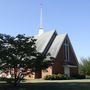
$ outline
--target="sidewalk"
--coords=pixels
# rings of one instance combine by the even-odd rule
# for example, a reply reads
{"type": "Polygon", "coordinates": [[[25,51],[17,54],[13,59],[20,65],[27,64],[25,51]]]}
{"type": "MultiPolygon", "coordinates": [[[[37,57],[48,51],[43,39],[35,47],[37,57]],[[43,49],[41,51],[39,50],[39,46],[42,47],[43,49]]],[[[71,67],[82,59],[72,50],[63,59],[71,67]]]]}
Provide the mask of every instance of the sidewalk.
{"type": "Polygon", "coordinates": [[[30,83],[28,82],[33,83],[44,83],[48,82],[52,83],[55,82],[53,83],[57,82],[55,83],[62,83],[73,82],[77,83],[75,82],[79,83],[77,82],[83,82],[81,83],[86,82],[90,82],[90,79],[84,79],[72,80],[45,80],[39,79],[36,79],[32,80],[28,80],[23,83],[30,83]]]}

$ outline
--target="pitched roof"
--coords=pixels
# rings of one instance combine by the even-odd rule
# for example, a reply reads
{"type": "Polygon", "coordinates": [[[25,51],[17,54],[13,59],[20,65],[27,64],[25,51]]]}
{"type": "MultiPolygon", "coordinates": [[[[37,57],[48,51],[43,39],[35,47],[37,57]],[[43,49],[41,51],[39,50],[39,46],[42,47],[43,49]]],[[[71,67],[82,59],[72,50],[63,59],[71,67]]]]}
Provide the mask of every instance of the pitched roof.
{"type": "MultiPolygon", "coordinates": [[[[39,36],[35,36],[36,40],[37,39],[36,43],[36,47],[37,51],[44,54],[50,53],[50,54],[53,58],[57,58],[56,57],[59,51],[60,50],[63,43],[66,38],[67,38],[69,39],[68,35],[66,33],[64,34],[57,35],[57,32],[55,31],[52,31],[44,33],[43,34],[39,36]],[[44,53],[44,52],[45,52],[46,53],[44,53]]],[[[72,46],[70,40],[69,40],[71,48],[73,52],[75,57],[76,57],[76,56],[72,46]]],[[[48,57],[47,56],[47,58],[48,58],[48,57]]],[[[76,58],[76,59],[77,59],[78,58],[76,58]]],[[[78,61],[77,62],[78,64],[78,61]]]]}
{"type": "Polygon", "coordinates": [[[37,39],[36,43],[37,51],[41,52],[41,53],[45,51],[43,50],[45,50],[47,46],[50,41],[51,38],[52,40],[52,37],[55,33],[57,31],[51,31],[49,32],[43,33],[43,34],[39,36],[35,36],[36,40],[37,39]]]}
{"type": "Polygon", "coordinates": [[[62,45],[67,34],[62,34],[57,36],[56,37],[53,42],[48,52],[48,53],[52,54],[50,55],[53,56],[55,59],[62,45]]]}

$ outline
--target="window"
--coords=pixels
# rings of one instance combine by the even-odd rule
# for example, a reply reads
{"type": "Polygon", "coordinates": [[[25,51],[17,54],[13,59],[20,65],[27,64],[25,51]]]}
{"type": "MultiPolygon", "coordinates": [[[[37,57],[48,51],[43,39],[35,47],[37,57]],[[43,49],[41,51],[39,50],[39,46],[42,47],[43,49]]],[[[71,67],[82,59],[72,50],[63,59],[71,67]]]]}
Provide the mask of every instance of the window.
{"type": "Polygon", "coordinates": [[[64,42],[64,56],[65,62],[69,62],[69,43],[67,38],[64,42]]]}

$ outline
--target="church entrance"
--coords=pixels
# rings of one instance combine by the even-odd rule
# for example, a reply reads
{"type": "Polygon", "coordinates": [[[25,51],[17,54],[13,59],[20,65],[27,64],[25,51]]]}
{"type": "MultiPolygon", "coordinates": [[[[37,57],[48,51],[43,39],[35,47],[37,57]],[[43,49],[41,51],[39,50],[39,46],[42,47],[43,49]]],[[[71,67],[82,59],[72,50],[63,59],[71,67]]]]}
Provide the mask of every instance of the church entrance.
{"type": "Polygon", "coordinates": [[[64,74],[66,74],[69,78],[70,76],[70,67],[66,66],[64,66],[64,74]]]}

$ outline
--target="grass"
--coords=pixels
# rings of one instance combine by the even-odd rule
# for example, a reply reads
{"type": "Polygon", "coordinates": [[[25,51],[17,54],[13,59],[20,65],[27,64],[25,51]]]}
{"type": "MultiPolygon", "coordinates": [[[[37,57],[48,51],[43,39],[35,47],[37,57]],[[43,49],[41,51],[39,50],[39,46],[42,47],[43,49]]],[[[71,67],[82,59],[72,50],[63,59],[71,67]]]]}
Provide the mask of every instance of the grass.
{"type": "Polygon", "coordinates": [[[6,83],[2,83],[4,82],[0,83],[0,90],[90,90],[90,82],[52,82],[54,81],[50,82],[46,81],[48,82],[38,82],[40,83],[36,82],[37,83],[34,82],[33,84],[32,80],[30,84],[30,82],[26,83],[21,83],[20,86],[14,87],[13,85],[6,83]]]}

